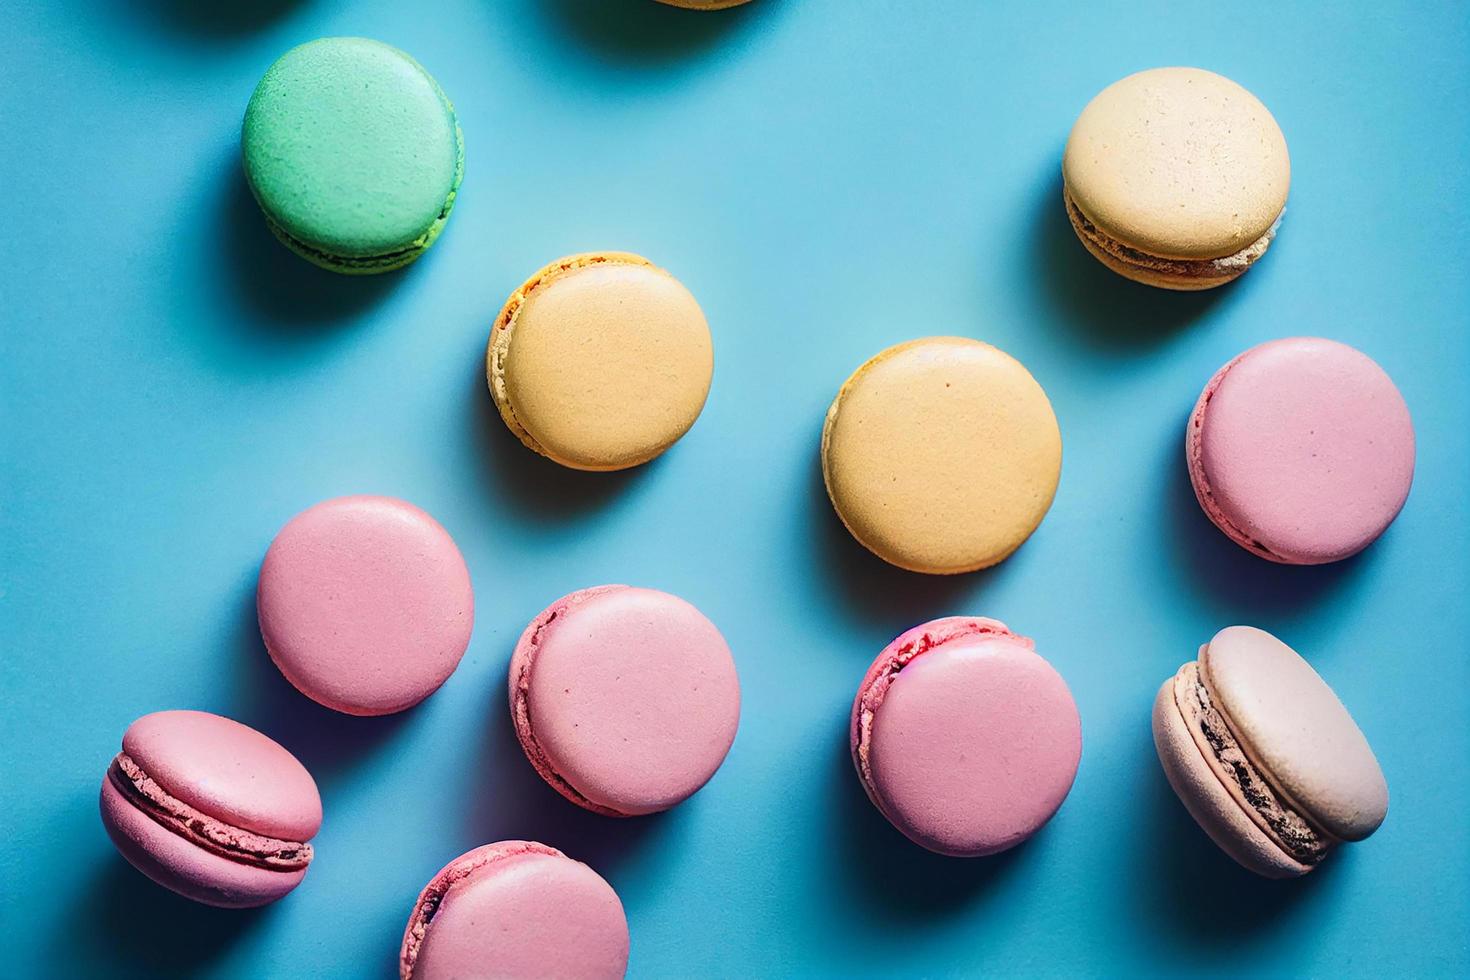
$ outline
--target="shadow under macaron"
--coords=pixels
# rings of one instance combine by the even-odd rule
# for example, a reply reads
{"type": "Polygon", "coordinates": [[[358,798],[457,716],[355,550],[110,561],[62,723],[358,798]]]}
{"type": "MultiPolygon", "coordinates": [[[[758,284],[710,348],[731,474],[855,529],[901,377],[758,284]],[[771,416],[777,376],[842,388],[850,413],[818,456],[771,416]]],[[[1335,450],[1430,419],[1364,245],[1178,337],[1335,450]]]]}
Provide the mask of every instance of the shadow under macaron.
{"type": "Polygon", "coordinates": [[[301,5],[300,0],[224,0],[214,3],[201,3],[196,0],[130,0],[126,5],[133,7],[151,22],[204,38],[226,38],[263,29],[301,5]]]}
{"type": "Polygon", "coordinates": [[[1055,314],[1045,320],[1063,324],[1071,337],[1090,349],[1113,349],[1124,353],[1157,346],[1204,317],[1254,273],[1253,269],[1234,281],[1215,288],[1193,292],[1169,290],[1134,282],[1110,270],[1090,254],[1074,232],[1064,204],[1059,152],[1037,189],[1033,215],[1030,222],[1029,267],[1036,280],[1036,292],[1055,314]]]}
{"type": "Polygon", "coordinates": [[[110,848],[93,863],[92,873],[73,905],[52,919],[58,924],[56,932],[47,938],[49,975],[60,977],[106,976],[113,977],[153,977],[205,975],[252,932],[264,927],[278,904],[249,909],[221,909],[193,902],[157,885],[110,848]]]}
{"type": "Polygon", "coordinates": [[[648,0],[528,0],[532,9],[556,36],[555,42],[562,45],[568,40],[611,61],[654,68],[691,56],[744,28],[780,4],[781,0],[762,0],[715,12],[688,10],[648,0]]]}

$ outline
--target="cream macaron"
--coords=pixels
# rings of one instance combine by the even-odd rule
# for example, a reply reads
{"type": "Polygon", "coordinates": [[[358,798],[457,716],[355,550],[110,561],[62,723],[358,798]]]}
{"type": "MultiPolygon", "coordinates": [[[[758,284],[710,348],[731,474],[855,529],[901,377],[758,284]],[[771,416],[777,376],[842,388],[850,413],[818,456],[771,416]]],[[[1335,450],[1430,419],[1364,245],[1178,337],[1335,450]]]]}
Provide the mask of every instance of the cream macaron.
{"type": "Polygon", "coordinates": [[[1254,95],[1226,77],[1197,68],[1171,67],[1137,72],[1107,87],[1085,107],[1070,133],[1063,160],[1064,200],[1073,228],[1086,248],[1107,267],[1130,279],[1167,289],[1198,290],[1221,285],[1242,275],[1270,246],[1286,203],[1290,180],[1290,163],[1285,139],[1273,116],[1254,95]]]}
{"type": "Polygon", "coordinates": [[[1193,817],[1223,851],[1244,867],[1267,877],[1295,877],[1311,871],[1338,843],[1365,839],[1384,821],[1388,805],[1388,790],[1382,771],[1364,735],[1330,687],[1302,657],[1270,633],[1245,625],[1222,629],[1158,691],[1151,724],[1157,751],[1168,781],[1193,817]]]}
{"type": "Polygon", "coordinates": [[[618,470],[642,464],[660,455],[692,426],[704,406],[713,372],[712,342],[707,322],[696,300],[679,281],[641,256],[618,251],[570,255],[542,268],[513,293],[494,324],[487,351],[487,375],[491,394],[507,427],[530,449],[563,465],[581,470],[618,470]]]}
{"type": "Polygon", "coordinates": [[[970,572],[998,563],[1020,546],[1040,524],[1052,501],[1060,476],[1061,440],[1057,421],[1044,391],[1022,364],[995,347],[966,337],[931,337],[889,347],[863,364],[841,388],[827,413],[821,441],[822,469],[829,497],[843,523],[860,543],[888,562],[907,570],[939,574],[970,572]]]}

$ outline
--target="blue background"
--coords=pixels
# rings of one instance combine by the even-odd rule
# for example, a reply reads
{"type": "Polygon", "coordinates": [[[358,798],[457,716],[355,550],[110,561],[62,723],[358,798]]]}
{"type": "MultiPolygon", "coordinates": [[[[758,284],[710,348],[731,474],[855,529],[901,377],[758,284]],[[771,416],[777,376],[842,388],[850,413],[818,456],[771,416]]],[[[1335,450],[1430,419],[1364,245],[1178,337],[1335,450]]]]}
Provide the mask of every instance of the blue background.
{"type": "Polygon", "coordinates": [[[442,863],[482,841],[534,836],[591,862],[621,892],[633,928],[633,976],[1179,972],[1466,973],[1470,906],[1467,443],[1470,355],[1470,10],[1464,3],[1216,4],[994,4],[963,0],[764,0],[727,14],[691,14],[636,0],[18,2],[0,38],[0,291],[3,733],[6,749],[0,867],[8,969],[16,975],[389,976],[414,894],[442,863]],[[944,580],[890,570],[846,537],[821,492],[816,450],[823,410],[847,373],[887,344],[938,332],[990,340],[1025,361],[1054,399],[1067,451],[1056,506],[1031,542],[997,570],[944,580]],[[997,616],[1032,637],[1072,685],[1086,740],[1077,786],[1056,820],[1027,846],[990,860],[943,860],[906,843],[865,801],[847,762],[845,723],[853,689],[876,651],[912,623],[954,612],[997,616]],[[660,587],[690,598],[723,629],[737,655],[745,696],[741,731],[726,765],[702,793],[670,814],[618,823],[578,811],[540,784],[516,748],[503,699],[506,660],[524,622],[565,591],[610,580],[660,587]],[[269,238],[236,164],[239,119],[256,79],[280,52],[321,34],[377,36],[419,57],[459,106],[469,156],[463,192],[443,239],[417,266],[373,280],[340,279],[297,260],[269,238]],[[1257,341],[1300,333],[1332,336],[1367,350],[1402,386],[1421,438],[1414,491],[1394,528],[1359,558],[1322,568],[1277,568],[1228,544],[1196,510],[1182,463],[1183,419],[1216,366],[1257,341]],[[1148,729],[1155,688],[1217,628],[1240,621],[1269,628],[1299,647],[1334,685],[1378,750],[1394,800],[1382,831],[1298,882],[1266,882],[1237,869],[1194,826],[1161,777],[1148,729]],[[1059,155],[1072,121],[1091,95],[1126,73],[1161,64],[1201,65],[1234,77],[1265,100],[1289,138],[1295,177],[1283,233],[1265,261],[1236,285],[1199,296],[1151,291],[1108,274],[1074,240],[1060,204],[1059,155]],[[707,310],[718,362],[709,405],[689,436],[657,463],[623,475],[577,475],[531,456],[502,429],[483,386],[482,351],[492,317],[521,278],[563,252],[635,249],[676,272],[707,310]],[[293,692],[267,661],[254,627],[253,578],[272,534],[300,508],[350,491],[401,495],[433,512],[459,540],[477,585],[477,630],[458,674],[416,711],[373,721],[334,715],[293,692]],[[319,779],[327,814],[308,882],[275,908],[241,913],[198,908],[153,887],[114,854],[95,815],[98,781],[130,720],[172,706],[215,710],[257,725],[296,752],[319,779]]]}

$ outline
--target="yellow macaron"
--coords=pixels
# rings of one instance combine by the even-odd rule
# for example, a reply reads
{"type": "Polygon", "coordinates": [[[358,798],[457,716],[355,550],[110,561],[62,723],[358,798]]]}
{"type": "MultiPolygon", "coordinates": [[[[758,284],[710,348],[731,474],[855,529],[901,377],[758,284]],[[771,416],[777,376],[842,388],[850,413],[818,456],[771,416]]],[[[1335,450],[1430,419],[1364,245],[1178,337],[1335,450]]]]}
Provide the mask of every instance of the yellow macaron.
{"type": "Polygon", "coordinates": [[[618,470],[638,465],[659,456],[692,426],[705,404],[713,371],[712,342],[707,322],[696,300],[679,281],[641,256],[622,252],[596,252],[567,256],[542,268],[511,295],[492,328],[485,362],[490,391],[505,424],[527,447],[563,465],[582,470],[618,470]]]}
{"type": "Polygon", "coordinates": [[[940,574],[971,572],[1003,561],[1033,533],[1050,507],[1060,475],[1061,438],[1054,412],[1042,388],[1021,363],[993,346],[964,337],[930,337],[889,347],[863,364],[841,387],[826,416],[821,445],[823,474],[829,496],[842,522],[860,543],[891,564],[913,571],[940,574]]]}
{"type": "Polygon", "coordinates": [[[1254,95],[1226,77],[1197,68],[1170,67],[1138,72],[1108,86],[1086,106],[1073,127],[1065,149],[1063,167],[1065,205],[1077,235],[1092,254],[1116,273],[1147,284],[1177,290],[1204,290],[1235,279],[1253,265],[1269,248],[1286,203],[1290,180],[1290,161],[1284,136],[1270,112],[1254,95]]]}

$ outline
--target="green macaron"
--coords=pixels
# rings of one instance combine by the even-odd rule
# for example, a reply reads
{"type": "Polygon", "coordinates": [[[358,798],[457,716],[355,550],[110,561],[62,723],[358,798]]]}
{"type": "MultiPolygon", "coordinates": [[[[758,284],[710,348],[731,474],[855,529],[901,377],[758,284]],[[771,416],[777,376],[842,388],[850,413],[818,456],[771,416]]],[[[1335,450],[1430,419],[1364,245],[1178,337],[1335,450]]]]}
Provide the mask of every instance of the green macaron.
{"type": "Polygon", "coordinates": [[[242,133],[243,166],[248,183],[274,234],[293,251],[323,268],[346,274],[373,274],[401,268],[416,260],[437,239],[452,209],[463,173],[463,139],[453,107],[434,79],[411,56],[382,42],[361,38],[323,38],[292,48],[271,66],[257,86],[246,109],[242,133]]]}

